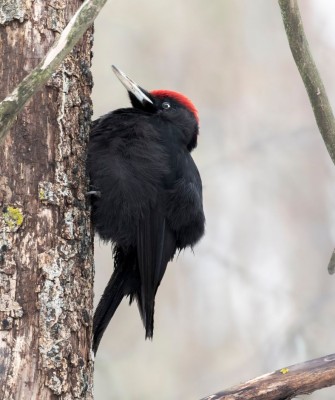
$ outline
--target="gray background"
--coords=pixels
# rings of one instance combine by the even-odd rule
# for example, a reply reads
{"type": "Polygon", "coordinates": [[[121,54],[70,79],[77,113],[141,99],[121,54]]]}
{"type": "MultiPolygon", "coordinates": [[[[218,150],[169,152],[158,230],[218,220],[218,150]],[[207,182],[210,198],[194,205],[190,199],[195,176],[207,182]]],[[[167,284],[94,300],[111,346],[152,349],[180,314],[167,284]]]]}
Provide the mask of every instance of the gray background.
{"type": "MultiPolygon", "coordinates": [[[[171,89],[181,91],[190,97],[199,109],[201,125],[199,145],[193,154],[203,178],[205,208],[207,219],[206,236],[193,252],[185,251],[169,266],[157,296],[154,341],[146,341],[136,306],[129,307],[124,300],[103,338],[96,360],[95,383],[96,399],[147,400],[196,399],[267,372],[295,363],[334,352],[334,323],[335,277],[328,276],[326,268],[335,243],[335,171],[319,134],[306,93],[290,53],[277,2],[273,0],[211,0],[159,1],[109,0],[96,22],[93,65],[94,83],[93,98],[95,117],[129,104],[125,91],[111,71],[110,65],[115,64],[146,89],[171,89]]],[[[335,66],[335,2],[331,0],[302,0],[300,4],[306,32],[333,105],[335,94],[334,74],[335,66]]],[[[112,271],[111,250],[96,240],[96,303],[112,271]]],[[[335,400],[335,389],[331,388],[300,399],[335,400]]]]}

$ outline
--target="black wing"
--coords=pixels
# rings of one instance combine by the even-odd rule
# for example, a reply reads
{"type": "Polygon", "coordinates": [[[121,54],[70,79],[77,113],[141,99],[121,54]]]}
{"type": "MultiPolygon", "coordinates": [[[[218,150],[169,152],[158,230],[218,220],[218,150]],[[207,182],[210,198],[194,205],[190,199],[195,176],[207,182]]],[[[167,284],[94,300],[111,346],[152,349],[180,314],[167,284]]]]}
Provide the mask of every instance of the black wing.
{"type": "Polygon", "coordinates": [[[175,232],[177,239],[177,248],[182,249],[189,246],[194,246],[204,234],[205,220],[202,197],[202,184],[199,172],[190,154],[188,152],[178,159],[179,169],[180,173],[172,188],[168,192],[167,209],[166,211],[167,219],[171,228],[175,232]]]}
{"type": "Polygon", "coordinates": [[[130,110],[124,109],[106,115],[95,122],[90,138],[87,164],[90,177],[91,188],[101,193],[101,197],[92,199],[92,219],[96,230],[102,239],[112,241],[125,248],[136,245],[137,227],[140,220],[150,206],[155,208],[162,180],[167,170],[167,156],[164,149],[160,143],[157,133],[150,123],[145,115],[138,115],[130,110]]]}
{"type": "Polygon", "coordinates": [[[137,249],[138,265],[141,283],[140,295],[138,301],[140,312],[146,331],[146,338],[152,338],[153,334],[153,323],[155,296],[159,285],[165,272],[167,264],[174,256],[176,249],[176,239],[174,234],[169,227],[165,218],[161,212],[155,209],[149,209],[148,213],[140,222],[137,232],[137,249]]]}

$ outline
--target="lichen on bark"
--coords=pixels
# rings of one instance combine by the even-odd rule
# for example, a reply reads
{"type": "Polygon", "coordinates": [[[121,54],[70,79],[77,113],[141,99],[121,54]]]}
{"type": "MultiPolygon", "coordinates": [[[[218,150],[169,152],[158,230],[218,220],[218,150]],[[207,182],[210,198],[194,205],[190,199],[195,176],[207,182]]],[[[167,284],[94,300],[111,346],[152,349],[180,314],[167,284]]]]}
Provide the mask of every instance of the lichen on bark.
{"type": "Polygon", "coordinates": [[[5,24],[10,22],[14,20],[18,20],[21,22],[23,22],[26,12],[25,2],[21,0],[2,0],[0,4],[0,24],[5,24]]]}

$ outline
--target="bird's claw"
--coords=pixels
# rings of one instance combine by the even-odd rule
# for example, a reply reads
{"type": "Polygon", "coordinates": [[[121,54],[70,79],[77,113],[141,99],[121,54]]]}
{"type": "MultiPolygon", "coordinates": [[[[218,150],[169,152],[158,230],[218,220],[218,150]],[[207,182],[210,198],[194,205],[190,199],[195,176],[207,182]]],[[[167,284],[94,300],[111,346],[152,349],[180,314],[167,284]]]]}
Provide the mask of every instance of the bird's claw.
{"type": "Polygon", "coordinates": [[[86,193],[86,196],[95,196],[100,198],[101,196],[101,191],[90,191],[86,193]]]}

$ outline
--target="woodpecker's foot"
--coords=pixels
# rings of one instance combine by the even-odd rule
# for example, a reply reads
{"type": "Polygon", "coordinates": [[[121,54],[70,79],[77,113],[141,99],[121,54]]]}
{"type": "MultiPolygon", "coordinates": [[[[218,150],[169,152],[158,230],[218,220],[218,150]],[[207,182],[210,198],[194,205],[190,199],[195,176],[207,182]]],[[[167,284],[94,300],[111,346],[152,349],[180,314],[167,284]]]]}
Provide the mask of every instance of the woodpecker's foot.
{"type": "Polygon", "coordinates": [[[101,191],[90,191],[86,193],[86,196],[95,196],[100,198],[101,196],[101,191]]]}

